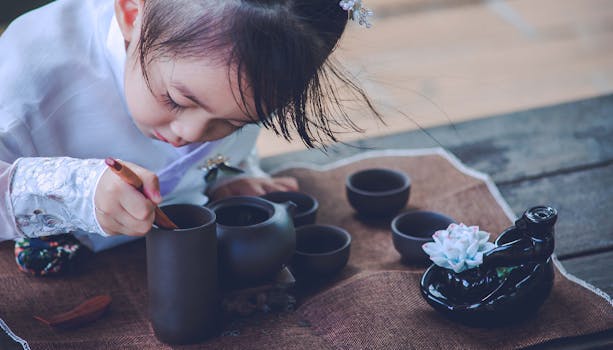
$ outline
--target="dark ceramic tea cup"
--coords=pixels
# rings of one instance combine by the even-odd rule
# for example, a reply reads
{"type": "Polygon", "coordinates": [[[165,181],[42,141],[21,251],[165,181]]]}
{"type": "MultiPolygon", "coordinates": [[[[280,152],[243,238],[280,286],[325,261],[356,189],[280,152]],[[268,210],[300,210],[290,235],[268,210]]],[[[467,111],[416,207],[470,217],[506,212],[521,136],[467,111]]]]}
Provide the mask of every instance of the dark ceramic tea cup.
{"type": "Polygon", "coordinates": [[[175,230],[155,227],[146,235],[148,294],[150,320],[156,337],[163,342],[173,344],[186,344],[199,342],[218,333],[218,323],[220,296],[218,280],[217,255],[216,220],[215,213],[204,207],[186,204],[178,204],[160,207],[180,228],[175,230]]]}
{"type": "Polygon", "coordinates": [[[446,229],[450,224],[455,222],[453,219],[439,213],[427,211],[413,211],[399,214],[392,220],[391,225],[392,236],[394,247],[400,253],[403,262],[411,264],[421,264],[425,265],[430,263],[428,255],[422,250],[422,244],[433,241],[432,235],[438,230],[446,229]]]}
{"type": "Polygon", "coordinates": [[[315,223],[317,212],[319,205],[318,201],[314,197],[302,192],[286,191],[288,192],[280,191],[275,192],[271,192],[261,196],[263,198],[276,203],[284,203],[290,201],[297,205],[292,217],[294,221],[294,226],[296,227],[315,223]]]}
{"type": "Polygon", "coordinates": [[[390,217],[406,206],[409,198],[411,183],[409,176],[401,171],[379,168],[373,168],[359,171],[349,175],[346,180],[346,195],[349,202],[354,209],[361,215],[372,217],[390,217]]]}
{"type": "Polygon", "coordinates": [[[293,202],[275,203],[259,197],[245,196],[234,196],[217,201],[208,205],[216,214],[221,280],[224,287],[234,287],[251,286],[266,282],[271,279],[290,261],[295,249],[295,230],[291,216],[296,206],[293,202]]]}
{"type": "Polygon", "coordinates": [[[339,227],[328,225],[308,225],[300,227],[296,231],[296,251],[292,260],[292,270],[296,273],[298,277],[303,276],[311,277],[326,276],[332,275],[342,269],[347,263],[350,255],[351,235],[345,230],[339,227]]]}

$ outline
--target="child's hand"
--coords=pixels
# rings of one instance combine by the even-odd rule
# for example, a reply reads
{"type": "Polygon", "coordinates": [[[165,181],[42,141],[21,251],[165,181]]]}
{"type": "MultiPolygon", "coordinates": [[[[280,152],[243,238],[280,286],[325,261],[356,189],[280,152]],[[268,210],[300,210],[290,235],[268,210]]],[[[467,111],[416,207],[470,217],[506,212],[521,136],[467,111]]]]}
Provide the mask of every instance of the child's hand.
{"type": "Polygon", "coordinates": [[[94,200],[97,220],[104,231],[110,235],[121,234],[136,236],[143,236],[151,229],[154,219],[154,209],[162,200],[159,190],[159,184],[157,176],[153,172],[129,162],[121,162],[141,178],[143,185],[143,191],[147,197],[141,193],[135,188],[125,182],[108,168],[103,174],[97,186],[94,200]]]}
{"type": "Polygon", "coordinates": [[[277,177],[275,178],[241,178],[221,186],[214,191],[211,196],[211,200],[216,200],[231,196],[243,195],[258,196],[271,192],[278,191],[298,191],[298,184],[296,179],[292,177],[277,177]]]}

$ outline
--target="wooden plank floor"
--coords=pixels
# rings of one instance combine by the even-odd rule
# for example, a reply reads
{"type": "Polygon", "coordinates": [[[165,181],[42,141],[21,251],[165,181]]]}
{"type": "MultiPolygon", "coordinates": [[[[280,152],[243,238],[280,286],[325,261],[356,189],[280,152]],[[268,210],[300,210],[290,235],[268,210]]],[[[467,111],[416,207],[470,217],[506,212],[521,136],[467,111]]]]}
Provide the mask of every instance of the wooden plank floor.
{"type": "MultiPolygon", "coordinates": [[[[351,114],[353,120],[365,129],[366,133],[342,135],[342,141],[391,134],[401,131],[459,122],[471,119],[606,94],[613,90],[613,0],[366,0],[366,4],[376,12],[375,26],[368,30],[351,24],[337,52],[338,58],[369,92],[384,115],[387,125],[380,124],[359,110],[351,114]]],[[[260,154],[264,156],[303,149],[301,142],[288,143],[265,130],[258,143],[260,154]]],[[[47,0],[37,0],[36,5],[47,0]]],[[[0,34],[4,25],[0,23],[0,34]]]]}
{"type": "MultiPolygon", "coordinates": [[[[372,0],[367,2],[380,16],[370,31],[353,25],[337,51],[339,59],[360,81],[377,103],[388,125],[384,127],[359,111],[352,113],[352,118],[367,131],[364,135],[352,134],[344,136],[343,141],[389,134],[400,131],[445,124],[580,99],[613,92],[613,0],[516,0],[512,1],[444,0],[372,0]]],[[[260,153],[265,156],[304,148],[299,142],[287,143],[265,131],[258,143],[260,153]]]]}

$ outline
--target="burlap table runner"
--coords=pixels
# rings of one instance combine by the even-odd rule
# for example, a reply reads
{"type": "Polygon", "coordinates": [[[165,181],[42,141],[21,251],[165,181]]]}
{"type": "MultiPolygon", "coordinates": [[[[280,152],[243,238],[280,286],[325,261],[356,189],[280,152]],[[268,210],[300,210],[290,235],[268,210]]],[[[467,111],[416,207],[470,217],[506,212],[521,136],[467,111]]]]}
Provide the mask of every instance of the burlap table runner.
{"type": "MultiPolygon", "coordinates": [[[[388,220],[365,222],[358,219],[345,199],[344,182],[347,175],[356,170],[372,167],[385,167],[406,171],[412,178],[411,196],[407,210],[418,209],[439,211],[467,224],[477,225],[495,235],[511,224],[510,212],[491,183],[480,175],[465,168],[452,157],[440,150],[378,154],[368,158],[336,164],[324,169],[290,168],[279,173],[297,177],[302,190],[317,197],[320,202],[318,222],[338,225],[348,230],[353,236],[349,265],[333,280],[316,286],[298,285],[295,291],[299,304],[295,311],[261,314],[224,324],[226,334],[199,345],[180,347],[171,347],[156,341],[147,318],[147,301],[145,253],[143,240],[95,255],[79,274],[57,278],[38,278],[27,276],[18,271],[13,260],[12,244],[5,243],[0,246],[0,315],[15,335],[25,340],[32,349],[169,349],[173,348],[248,349],[360,349],[367,348],[390,349],[470,348],[479,349],[507,349],[527,346],[558,338],[589,334],[613,328],[613,311],[610,300],[570,280],[557,270],[552,293],[536,317],[521,324],[497,329],[470,328],[448,321],[429,307],[419,294],[419,278],[425,267],[403,265],[392,244],[388,220]],[[61,331],[48,328],[32,318],[34,314],[48,315],[64,310],[87,298],[99,294],[111,294],[113,301],[109,313],[101,320],[77,330],[61,331]]],[[[9,348],[6,335],[1,333],[0,345],[9,348]]]]}

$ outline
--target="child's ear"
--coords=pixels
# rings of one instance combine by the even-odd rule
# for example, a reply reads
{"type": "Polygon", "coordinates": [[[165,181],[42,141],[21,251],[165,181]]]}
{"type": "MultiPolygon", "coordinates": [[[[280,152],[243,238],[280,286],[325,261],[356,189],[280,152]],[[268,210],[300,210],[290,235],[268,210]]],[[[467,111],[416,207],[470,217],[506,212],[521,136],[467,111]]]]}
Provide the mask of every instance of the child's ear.
{"type": "Polygon", "coordinates": [[[139,32],[140,28],[138,27],[144,4],[144,0],[115,0],[115,13],[117,20],[125,41],[128,43],[132,41],[135,29],[139,32]]]}

